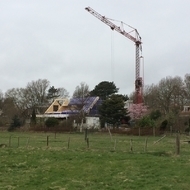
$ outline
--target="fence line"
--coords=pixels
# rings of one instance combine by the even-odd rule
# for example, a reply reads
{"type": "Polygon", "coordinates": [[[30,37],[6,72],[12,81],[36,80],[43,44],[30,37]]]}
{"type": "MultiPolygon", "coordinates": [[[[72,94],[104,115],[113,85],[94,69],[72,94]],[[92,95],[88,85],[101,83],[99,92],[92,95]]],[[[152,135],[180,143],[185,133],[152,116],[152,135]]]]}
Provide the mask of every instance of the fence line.
{"type": "MultiPolygon", "coordinates": [[[[165,135],[162,137],[159,136],[155,137],[141,136],[143,137],[135,136],[117,135],[111,134],[114,141],[110,141],[110,137],[109,133],[105,134],[88,133],[86,140],[84,140],[84,134],[76,134],[46,133],[31,133],[27,134],[23,133],[13,133],[10,135],[6,135],[10,133],[6,133],[5,137],[0,132],[0,148],[4,146],[10,148],[30,148],[28,147],[39,148],[50,147],[52,148],[74,150],[83,149],[88,148],[86,149],[105,151],[113,151],[136,152],[145,152],[158,150],[161,151],[167,151],[172,150],[176,142],[175,136],[169,136],[165,135]]],[[[184,140],[185,136],[180,140],[184,140]]]]}

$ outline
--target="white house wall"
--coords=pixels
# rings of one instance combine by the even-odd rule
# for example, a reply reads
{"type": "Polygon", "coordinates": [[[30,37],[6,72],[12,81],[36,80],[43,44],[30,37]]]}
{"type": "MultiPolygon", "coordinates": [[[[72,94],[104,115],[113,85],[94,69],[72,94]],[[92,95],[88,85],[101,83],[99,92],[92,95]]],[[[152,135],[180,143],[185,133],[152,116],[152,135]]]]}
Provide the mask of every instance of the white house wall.
{"type": "Polygon", "coordinates": [[[93,129],[91,128],[95,129],[99,129],[100,127],[100,122],[99,117],[86,117],[86,124],[89,129],[93,129]]]}

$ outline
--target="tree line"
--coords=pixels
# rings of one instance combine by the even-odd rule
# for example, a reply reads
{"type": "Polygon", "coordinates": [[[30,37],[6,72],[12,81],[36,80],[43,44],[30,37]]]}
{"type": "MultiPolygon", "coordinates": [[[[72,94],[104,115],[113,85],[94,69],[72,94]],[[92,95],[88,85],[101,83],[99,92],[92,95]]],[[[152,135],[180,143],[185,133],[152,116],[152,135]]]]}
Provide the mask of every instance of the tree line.
{"type": "Polygon", "coordinates": [[[154,84],[145,86],[143,94],[145,104],[150,108],[148,109],[160,110],[162,113],[167,114],[173,111],[177,111],[182,110],[185,105],[190,105],[190,74],[186,74],[183,80],[180,76],[177,76],[173,77],[169,76],[160,80],[158,84],[154,84]]]}
{"type": "MultiPolygon", "coordinates": [[[[2,126],[13,121],[18,125],[22,125],[26,119],[30,118],[35,120],[35,114],[43,114],[47,108],[54,99],[59,97],[64,98],[68,98],[69,94],[67,90],[63,87],[57,88],[50,86],[50,82],[46,79],[38,79],[38,80],[29,82],[25,88],[13,88],[8,90],[3,94],[1,91],[0,96],[0,109],[1,113],[0,118],[0,126],[2,126]],[[20,118],[20,122],[18,122],[18,118],[20,118]]],[[[151,120],[155,120],[159,117],[164,116],[163,123],[169,117],[174,118],[173,114],[177,114],[183,109],[184,105],[190,105],[190,74],[186,74],[183,79],[178,76],[173,77],[169,76],[162,79],[156,84],[146,85],[143,90],[144,103],[147,107],[149,111],[149,117],[145,117],[141,120],[140,125],[153,125],[151,120]]],[[[115,125],[122,119],[129,121],[128,110],[124,109],[125,101],[134,97],[132,92],[130,96],[118,94],[119,90],[113,82],[103,81],[95,86],[93,90],[90,90],[88,85],[84,82],[81,82],[75,89],[72,96],[74,98],[79,98],[83,101],[90,96],[98,96],[102,99],[102,104],[99,109],[100,117],[102,124],[109,123],[115,125]]]]}
{"type": "MultiPolygon", "coordinates": [[[[32,124],[36,124],[36,114],[43,114],[55,98],[68,98],[70,93],[64,88],[55,88],[54,86],[50,86],[50,82],[46,79],[37,79],[39,80],[29,82],[25,88],[13,88],[6,91],[5,94],[0,93],[0,108],[1,112],[0,119],[0,126],[6,125],[8,123],[14,127],[14,125],[19,126],[23,125],[26,119],[30,119],[32,124]]],[[[102,121],[107,122],[109,117],[113,118],[112,123],[116,122],[121,116],[125,114],[124,109],[124,100],[126,100],[127,96],[119,95],[115,95],[119,90],[113,82],[104,81],[96,85],[94,89],[90,91],[89,87],[85,82],[81,82],[75,89],[72,96],[74,98],[80,98],[81,102],[77,109],[81,109],[84,105],[84,100],[91,96],[99,96],[101,100],[105,100],[104,104],[109,103],[105,101],[109,96],[109,101],[113,99],[112,103],[115,102],[111,109],[107,109],[106,114],[104,109],[102,109],[102,116],[101,114],[102,121]],[[117,114],[117,109],[119,109],[121,113],[117,114]],[[109,110],[112,110],[112,115],[111,113],[109,110]]],[[[84,119],[85,115],[82,112],[80,118],[84,119]]]]}
{"type": "Polygon", "coordinates": [[[138,122],[139,127],[149,126],[154,128],[159,127],[161,131],[166,129],[170,131],[183,131],[190,132],[190,114],[186,113],[185,118],[182,113],[184,106],[190,106],[190,74],[185,74],[184,78],[177,76],[173,77],[169,76],[161,79],[157,84],[146,85],[143,92],[144,102],[148,109],[148,114],[142,117],[138,122]]]}
{"type": "Polygon", "coordinates": [[[53,98],[58,97],[68,97],[69,94],[66,89],[62,88],[55,88],[54,86],[50,86],[50,82],[46,79],[37,79],[39,80],[28,82],[28,83],[25,88],[13,88],[8,90],[3,94],[1,91],[0,96],[0,111],[1,109],[0,124],[2,126],[8,124],[6,123],[11,123],[12,120],[16,120],[15,123],[20,117],[20,125],[22,125],[28,117],[29,119],[33,112],[42,113],[43,113],[47,106],[51,101],[53,98]]]}

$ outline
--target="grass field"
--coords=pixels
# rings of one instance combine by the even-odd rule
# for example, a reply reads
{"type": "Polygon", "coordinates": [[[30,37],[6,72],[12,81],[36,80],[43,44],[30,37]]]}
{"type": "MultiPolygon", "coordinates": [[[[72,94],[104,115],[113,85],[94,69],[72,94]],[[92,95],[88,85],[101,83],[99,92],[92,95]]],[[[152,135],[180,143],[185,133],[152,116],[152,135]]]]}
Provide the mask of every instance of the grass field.
{"type": "Polygon", "coordinates": [[[76,134],[30,133],[22,133],[16,132],[12,133],[4,132],[0,132],[0,143],[2,146],[0,149],[0,189],[13,190],[81,190],[104,190],[108,189],[113,190],[131,190],[135,189],[140,190],[190,190],[190,144],[183,141],[189,137],[181,136],[181,144],[180,155],[175,155],[175,135],[171,136],[169,135],[157,142],[162,136],[154,137],[145,137],[118,135],[114,134],[111,139],[108,133],[101,134],[97,133],[88,134],[89,144],[84,140],[84,134],[76,134]],[[1,144],[7,144],[6,148],[1,144]]]}

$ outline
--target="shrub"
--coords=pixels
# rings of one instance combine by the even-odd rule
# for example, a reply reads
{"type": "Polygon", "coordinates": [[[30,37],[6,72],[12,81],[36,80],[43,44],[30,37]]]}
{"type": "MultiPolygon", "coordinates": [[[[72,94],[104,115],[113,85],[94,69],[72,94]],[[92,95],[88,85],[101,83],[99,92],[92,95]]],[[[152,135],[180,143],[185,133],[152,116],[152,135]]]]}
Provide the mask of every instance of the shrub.
{"type": "Polygon", "coordinates": [[[48,118],[45,122],[46,127],[54,127],[59,124],[59,123],[58,119],[54,118],[48,118]]]}
{"type": "Polygon", "coordinates": [[[12,131],[16,129],[17,128],[19,128],[22,124],[22,123],[18,116],[16,115],[15,115],[12,120],[12,122],[9,127],[8,130],[8,131],[12,131]]]}
{"type": "Polygon", "coordinates": [[[153,121],[150,117],[151,116],[144,116],[138,121],[138,125],[141,127],[154,127],[155,125],[154,119],[153,121]]]}
{"type": "Polygon", "coordinates": [[[165,130],[168,124],[168,120],[164,120],[161,124],[160,126],[160,130],[165,130]]]}

